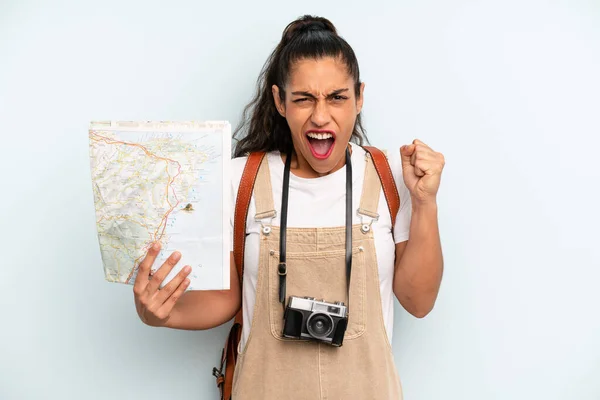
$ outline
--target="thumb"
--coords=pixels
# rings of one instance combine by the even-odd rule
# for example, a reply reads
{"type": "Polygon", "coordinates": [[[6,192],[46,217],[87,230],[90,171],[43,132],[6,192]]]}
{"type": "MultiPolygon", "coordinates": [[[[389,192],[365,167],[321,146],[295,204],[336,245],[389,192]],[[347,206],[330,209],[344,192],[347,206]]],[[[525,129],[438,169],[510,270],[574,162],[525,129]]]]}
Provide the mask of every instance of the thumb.
{"type": "Polygon", "coordinates": [[[400,148],[400,151],[402,163],[403,167],[410,166],[411,166],[411,158],[415,150],[416,145],[412,144],[410,145],[405,145],[400,148]]]}

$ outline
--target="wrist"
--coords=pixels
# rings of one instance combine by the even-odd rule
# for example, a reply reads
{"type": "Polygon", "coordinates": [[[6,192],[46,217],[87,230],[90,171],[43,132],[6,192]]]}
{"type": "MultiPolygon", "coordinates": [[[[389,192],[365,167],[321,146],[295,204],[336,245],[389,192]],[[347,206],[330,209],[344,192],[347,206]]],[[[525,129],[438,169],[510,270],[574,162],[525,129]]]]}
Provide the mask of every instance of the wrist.
{"type": "Polygon", "coordinates": [[[413,197],[412,202],[412,212],[415,213],[419,213],[426,212],[424,213],[433,212],[437,212],[437,208],[438,208],[436,199],[424,200],[415,200],[413,197]]]}

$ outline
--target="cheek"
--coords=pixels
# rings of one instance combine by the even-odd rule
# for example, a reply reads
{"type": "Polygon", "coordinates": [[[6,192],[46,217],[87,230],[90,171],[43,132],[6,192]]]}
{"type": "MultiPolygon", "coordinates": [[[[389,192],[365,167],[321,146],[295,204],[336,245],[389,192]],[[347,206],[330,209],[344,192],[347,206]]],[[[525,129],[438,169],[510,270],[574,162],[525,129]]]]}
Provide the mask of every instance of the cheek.
{"type": "Polygon", "coordinates": [[[352,105],[345,107],[341,107],[337,109],[332,113],[336,122],[345,133],[351,134],[357,117],[356,112],[357,114],[356,108],[352,105]]]}
{"type": "Polygon", "coordinates": [[[308,122],[309,122],[311,113],[308,108],[293,107],[289,108],[286,114],[286,119],[290,128],[295,135],[298,131],[302,131],[302,127],[308,122]]]}

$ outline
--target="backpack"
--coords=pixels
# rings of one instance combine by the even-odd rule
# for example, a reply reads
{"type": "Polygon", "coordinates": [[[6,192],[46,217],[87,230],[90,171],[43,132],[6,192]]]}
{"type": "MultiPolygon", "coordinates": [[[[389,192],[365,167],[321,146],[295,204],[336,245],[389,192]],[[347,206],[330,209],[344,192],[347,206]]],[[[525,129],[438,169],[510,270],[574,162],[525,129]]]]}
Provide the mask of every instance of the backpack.
{"type": "MultiPolygon", "coordinates": [[[[245,234],[247,215],[255,180],[262,161],[266,153],[262,152],[250,153],[243,171],[237,195],[234,216],[234,239],[233,248],[234,258],[240,283],[242,286],[244,258],[245,234]]],[[[216,379],[216,383],[220,393],[220,400],[231,400],[233,376],[238,354],[238,346],[241,339],[242,329],[242,307],[236,315],[222,351],[220,366],[213,368],[213,375],[216,379]]],[[[364,146],[364,150],[370,155],[380,180],[390,213],[393,228],[400,204],[400,199],[387,158],[384,152],[374,147],[364,146]]]]}

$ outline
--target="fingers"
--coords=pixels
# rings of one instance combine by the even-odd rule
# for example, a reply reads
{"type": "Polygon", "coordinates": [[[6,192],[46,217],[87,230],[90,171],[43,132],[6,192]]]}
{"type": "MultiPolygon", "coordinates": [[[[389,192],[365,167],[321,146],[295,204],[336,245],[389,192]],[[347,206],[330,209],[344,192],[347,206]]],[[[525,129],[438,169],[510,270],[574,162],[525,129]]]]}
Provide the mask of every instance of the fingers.
{"type": "Polygon", "coordinates": [[[414,174],[420,177],[424,176],[425,174],[424,170],[422,168],[422,154],[420,159],[416,156],[418,155],[417,151],[416,151],[412,154],[410,162],[414,167],[414,174]]]}
{"type": "MultiPolygon", "coordinates": [[[[166,319],[170,315],[173,308],[177,302],[181,297],[190,284],[190,279],[186,278],[182,281],[181,281],[174,291],[164,302],[158,309],[156,312],[156,317],[160,319],[166,319]]],[[[161,290],[162,292],[166,287],[161,290]]]]}
{"type": "Polygon", "coordinates": [[[415,175],[420,177],[424,176],[429,169],[431,164],[438,161],[439,155],[423,142],[417,139],[415,139],[411,145],[402,146],[401,150],[402,162],[404,166],[413,166],[415,175]]]}
{"type": "Polygon", "coordinates": [[[401,157],[402,163],[404,167],[411,165],[412,165],[411,160],[411,158],[415,151],[415,146],[414,144],[412,145],[406,145],[401,147],[400,150],[401,157]]]}
{"type": "Polygon", "coordinates": [[[425,176],[425,170],[420,166],[416,163],[415,164],[415,169],[414,171],[415,175],[420,177],[425,176]]]}
{"type": "Polygon", "coordinates": [[[156,296],[156,301],[161,305],[180,287],[182,282],[187,278],[191,271],[191,267],[186,265],[169,283],[159,290],[156,296]]]}
{"type": "Polygon", "coordinates": [[[421,143],[414,144],[415,148],[414,152],[412,155],[411,161],[414,163],[417,159],[425,160],[429,160],[434,158],[436,153],[429,147],[421,142],[421,143]]]}
{"type": "Polygon", "coordinates": [[[414,139],[416,140],[413,140],[413,144],[415,145],[419,145],[420,147],[424,147],[430,149],[430,147],[423,142],[418,139],[414,139]]]}
{"type": "Polygon", "coordinates": [[[181,258],[181,253],[174,251],[161,266],[153,276],[146,287],[146,292],[152,296],[156,291],[165,278],[181,258]]]}
{"type": "Polygon", "coordinates": [[[160,243],[156,242],[151,246],[142,262],[139,264],[136,279],[134,285],[134,294],[139,296],[145,289],[148,282],[149,273],[150,269],[159,253],[161,248],[160,243]]]}
{"type": "Polygon", "coordinates": [[[190,285],[190,281],[187,277],[191,271],[191,267],[187,266],[180,271],[161,291],[157,289],[181,258],[180,252],[173,252],[152,277],[152,279],[148,280],[151,267],[155,261],[160,250],[160,246],[157,242],[148,251],[147,255],[138,267],[138,273],[134,285],[134,289],[136,309],[142,321],[152,326],[158,326],[168,319],[174,305],[190,285]]]}
{"type": "Polygon", "coordinates": [[[401,148],[401,155],[403,170],[413,171],[415,175],[421,177],[425,175],[424,169],[421,169],[419,164],[421,164],[420,160],[422,160],[424,156],[422,144],[414,144],[403,146],[401,148]]]}

